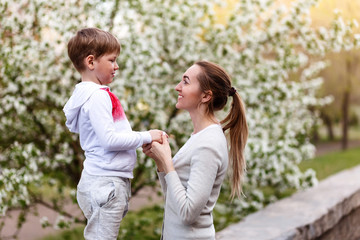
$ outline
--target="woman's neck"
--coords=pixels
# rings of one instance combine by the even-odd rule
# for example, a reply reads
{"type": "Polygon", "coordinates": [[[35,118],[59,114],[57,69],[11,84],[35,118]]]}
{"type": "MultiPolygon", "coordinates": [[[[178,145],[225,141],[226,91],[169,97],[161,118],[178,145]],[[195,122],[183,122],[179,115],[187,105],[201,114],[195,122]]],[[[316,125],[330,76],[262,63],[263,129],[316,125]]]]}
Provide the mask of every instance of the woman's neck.
{"type": "Polygon", "coordinates": [[[198,111],[194,113],[190,113],[190,117],[191,117],[194,129],[193,134],[195,134],[199,132],[209,126],[213,124],[219,124],[219,122],[215,117],[214,115],[207,115],[198,111]]]}

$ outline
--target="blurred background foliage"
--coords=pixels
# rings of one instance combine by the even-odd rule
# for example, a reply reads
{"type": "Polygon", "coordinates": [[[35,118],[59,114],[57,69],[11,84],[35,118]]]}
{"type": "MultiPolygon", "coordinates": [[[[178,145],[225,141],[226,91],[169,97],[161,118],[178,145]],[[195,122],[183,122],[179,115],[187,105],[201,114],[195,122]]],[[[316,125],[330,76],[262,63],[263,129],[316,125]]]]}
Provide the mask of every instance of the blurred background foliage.
{"type": "MultiPolygon", "coordinates": [[[[3,133],[0,137],[0,209],[3,215],[2,223],[10,210],[19,209],[18,229],[25,223],[30,207],[40,204],[59,212],[59,219],[52,224],[44,217],[40,223],[44,226],[70,227],[75,223],[83,224],[85,219],[63,209],[66,204],[76,203],[74,191],[82,169],[83,154],[76,135],[70,134],[65,127],[62,108],[79,78],[66,54],[66,42],[81,27],[95,26],[112,32],[120,39],[123,49],[119,58],[120,72],[111,88],[119,96],[134,130],[145,130],[151,128],[165,129],[172,134],[171,144],[174,152],[185,142],[191,132],[188,115],[174,109],[175,95],[173,88],[183,72],[196,60],[205,59],[219,63],[233,76],[233,83],[241,93],[247,105],[250,134],[247,150],[248,170],[244,186],[245,199],[229,201],[229,185],[225,183],[214,214],[217,230],[296,190],[316,184],[315,172],[306,167],[298,167],[299,163],[314,157],[314,144],[341,139],[343,148],[347,149],[349,139],[359,139],[359,81],[357,72],[359,59],[357,23],[352,20],[357,18],[358,1],[311,0],[297,1],[276,0],[180,1],[152,0],[134,0],[130,1],[110,0],[55,1],[29,0],[14,1],[1,0],[0,34],[0,129],[3,133]],[[340,13],[332,14],[333,8],[340,8],[340,13]]],[[[162,207],[156,206],[131,213],[125,219],[119,236],[126,239],[137,239],[135,229],[144,229],[151,239],[158,239],[161,227],[162,207]]],[[[146,186],[153,187],[157,185],[154,163],[140,152],[134,173],[133,196],[146,186]]]]}

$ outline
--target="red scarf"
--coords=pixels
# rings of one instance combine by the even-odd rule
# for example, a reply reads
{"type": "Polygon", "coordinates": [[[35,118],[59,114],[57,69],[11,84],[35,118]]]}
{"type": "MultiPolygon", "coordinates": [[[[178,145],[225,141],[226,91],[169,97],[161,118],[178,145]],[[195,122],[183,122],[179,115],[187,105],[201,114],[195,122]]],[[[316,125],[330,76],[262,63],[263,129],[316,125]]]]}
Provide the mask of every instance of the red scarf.
{"type": "Polygon", "coordinates": [[[110,92],[109,88],[105,88],[107,89],[102,89],[106,91],[107,91],[110,97],[112,104],[112,114],[114,122],[123,119],[125,116],[125,114],[120,102],[118,98],[111,92],[110,92]]]}

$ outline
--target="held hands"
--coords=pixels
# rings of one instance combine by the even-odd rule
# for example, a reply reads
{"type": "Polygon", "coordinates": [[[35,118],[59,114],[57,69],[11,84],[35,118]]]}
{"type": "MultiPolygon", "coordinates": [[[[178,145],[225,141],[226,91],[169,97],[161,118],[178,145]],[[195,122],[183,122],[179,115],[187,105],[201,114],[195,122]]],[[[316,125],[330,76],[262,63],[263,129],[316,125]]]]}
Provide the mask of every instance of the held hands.
{"type": "Polygon", "coordinates": [[[164,133],[167,134],[163,131],[159,130],[149,130],[150,136],[151,134],[152,142],[156,141],[160,143],[162,143],[162,136],[164,133]]]}
{"type": "Polygon", "coordinates": [[[154,141],[150,144],[147,144],[143,145],[143,152],[148,156],[154,159],[156,164],[158,168],[158,171],[167,173],[171,171],[174,171],[173,163],[172,162],[171,151],[169,143],[167,138],[168,138],[167,134],[165,133],[166,134],[162,134],[162,138],[161,142],[154,141]]]}

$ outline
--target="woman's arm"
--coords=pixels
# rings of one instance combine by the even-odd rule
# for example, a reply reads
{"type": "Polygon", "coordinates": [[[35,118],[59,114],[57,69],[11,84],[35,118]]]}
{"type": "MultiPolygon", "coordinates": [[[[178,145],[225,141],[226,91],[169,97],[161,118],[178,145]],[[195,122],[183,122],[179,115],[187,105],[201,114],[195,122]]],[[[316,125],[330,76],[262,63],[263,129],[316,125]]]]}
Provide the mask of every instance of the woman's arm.
{"type": "Polygon", "coordinates": [[[195,222],[200,215],[205,206],[209,200],[214,186],[218,171],[221,166],[221,157],[212,149],[208,147],[202,147],[197,149],[195,153],[191,158],[191,163],[189,177],[186,189],[182,184],[179,177],[180,172],[173,171],[168,173],[165,177],[166,182],[168,187],[167,192],[167,201],[171,201],[176,207],[179,216],[184,224],[189,225],[195,222]]]}
{"type": "Polygon", "coordinates": [[[161,166],[166,174],[165,179],[167,187],[166,193],[167,201],[171,201],[176,207],[179,216],[182,220],[184,224],[189,225],[195,222],[204,208],[209,199],[213,189],[218,172],[222,162],[221,160],[223,156],[209,144],[203,146],[199,146],[193,153],[192,151],[190,173],[177,173],[174,169],[171,158],[171,153],[169,154],[169,148],[166,143],[163,142],[163,144],[155,143],[152,144],[152,154],[156,156],[157,160],[156,161],[158,166],[161,166]],[[182,184],[179,177],[179,174],[188,174],[189,176],[186,189],[182,184]]]}
{"type": "Polygon", "coordinates": [[[167,189],[167,185],[165,179],[165,175],[167,175],[163,172],[157,172],[157,173],[159,180],[163,193],[165,200],[166,200],[167,189]]]}

